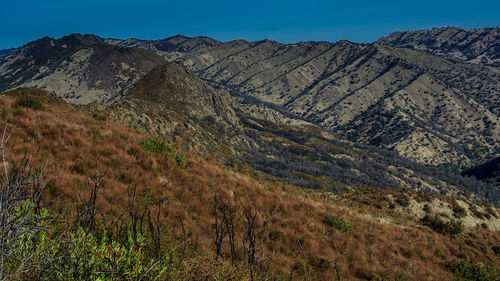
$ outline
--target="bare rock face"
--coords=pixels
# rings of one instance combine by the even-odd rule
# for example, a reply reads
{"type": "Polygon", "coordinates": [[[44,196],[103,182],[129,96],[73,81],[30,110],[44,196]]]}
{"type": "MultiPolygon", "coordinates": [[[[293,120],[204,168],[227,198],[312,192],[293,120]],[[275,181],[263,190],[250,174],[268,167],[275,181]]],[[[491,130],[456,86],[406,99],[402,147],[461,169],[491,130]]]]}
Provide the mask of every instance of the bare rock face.
{"type": "MultiPolygon", "coordinates": [[[[253,42],[238,40],[223,43],[197,38],[174,37],[161,40],[164,48],[158,49],[159,41],[148,41],[146,46],[169,59],[175,59],[194,71],[213,86],[225,88],[243,104],[257,104],[266,119],[286,124],[291,121],[265,113],[262,107],[278,108],[281,114],[297,116],[301,120],[314,124],[355,141],[392,149],[403,155],[423,163],[435,165],[452,162],[465,164],[478,158],[472,149],[479,148],[487,153],[493,153],[499,146],[500,122],[500,69],[474,64],[454,62],[440,57],[413,50],[394,48],[379,44],[357,44],[346,41],[336,43],[320,42],[306,42],[294,44],[282,44],[268,40],[253,42]]],[[[245,106],[255,112],[257,107],[245,106]]]]}
{"type": "Polygon", "coordinates": [[[141,77],[154,67],[165,62],[162,58],[142,49],[135,49],[109,45],[102,41],[99,37],[92,35],[71,34],[71,35],[56,39],[45,37],[27,44],[8,56],[0,59],[0,92],[17,87],[37,87],[48,91],[72,103],[81,104],[89,103],[94,101],[111,102],[125,95],[128,88],[141,77]]]}
{"type": "Polygon", "coordinates": [[[500,66],[500,27],[490,28],[483,28],[466,30],[454,27],[446,27],[444,28],[436,28],[429,30],[424,30],[400,32],[400,30],[378,40],[378,43],[394,47],[409,48],[426,52],[435,55],[455,60],[492,66],[500,66]]]}

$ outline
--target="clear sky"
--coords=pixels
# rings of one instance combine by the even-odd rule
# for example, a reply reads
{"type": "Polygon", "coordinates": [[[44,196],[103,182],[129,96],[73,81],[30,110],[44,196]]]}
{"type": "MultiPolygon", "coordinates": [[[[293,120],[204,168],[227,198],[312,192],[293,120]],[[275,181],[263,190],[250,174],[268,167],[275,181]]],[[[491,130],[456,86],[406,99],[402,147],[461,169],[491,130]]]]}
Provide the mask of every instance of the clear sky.
{"type": "Polygon", "coordinates": [[[163,38],[177,34],[182,34],[190,36],[205,35],[223,41],[235,39],[258,40],[266,38],[282,42],[293,42],[313,40],[334,41],[345,39],[356,42],[370,42],[395,30],[408,30],[447,26],[456,26],[468,28],[500,26],[500,0],[489,1],[483,0],[468,1],[452,0],[417,0],[413,1],[399,0],[382,1],[372,0],[317,1],[313,0],[256,0],[248,1],[234,0],[230,1],[160,0],[20,0],[0,0],[0,48],[19,46],[32,40],[45,36],[60,37],[73,32],[91,33],[106,37],[125,38],[133,37],[145,39],[163,38]]]}

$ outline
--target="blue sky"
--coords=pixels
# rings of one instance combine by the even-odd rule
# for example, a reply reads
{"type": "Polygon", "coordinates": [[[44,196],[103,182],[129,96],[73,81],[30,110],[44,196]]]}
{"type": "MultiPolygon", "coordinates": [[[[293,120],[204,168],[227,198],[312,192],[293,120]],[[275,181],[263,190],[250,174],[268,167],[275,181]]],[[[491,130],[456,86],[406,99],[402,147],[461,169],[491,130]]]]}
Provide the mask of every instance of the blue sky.
{"type": "Polygon", "coordinates": [[[120,0],[0,0],[0,48],[14,47],[44,36],[60,37],[73,32],[92,33],[105,37],[126,38],[132,37],[148,39],[163,38],[177,34],[182,34],[190,36],[205,35],[224,41],[235,39],[258,40],[266,38],[282,42],[293,42],[313,40],[336,41],[345,39],[356,42],[370,42],[395,30],[407,30],[446,26],[458,26],[468,28],[491,26],[500,26],[500,0],[486,1],[482,0],[468,1],[431,1],[427,0],[413,1],[373,1],[357,0],[331,1],[297,0],[209,1],[182,0],[174,1],[167,0],[161,1],[146,0],[140,1],[120,0]]]}

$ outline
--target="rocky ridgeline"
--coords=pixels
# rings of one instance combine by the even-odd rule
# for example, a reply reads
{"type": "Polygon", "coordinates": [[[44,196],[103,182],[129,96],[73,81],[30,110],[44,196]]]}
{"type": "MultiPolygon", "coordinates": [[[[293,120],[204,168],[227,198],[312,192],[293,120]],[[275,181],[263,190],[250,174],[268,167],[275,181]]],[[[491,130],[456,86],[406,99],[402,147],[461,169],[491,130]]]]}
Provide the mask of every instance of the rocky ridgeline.
{"type": "Polygon", "coordinates": [[[490,28],[482,28],[466,30],[455,27],[446,27],[444,28],[434,28],[430,30],[407,31],[403,32],[398,31],[380,39],[376,42],[386,45],[396,47],[409,48],[426,52],[435,55],[455,60],[498,67],[500,64],[500,27],[490,28]]]}

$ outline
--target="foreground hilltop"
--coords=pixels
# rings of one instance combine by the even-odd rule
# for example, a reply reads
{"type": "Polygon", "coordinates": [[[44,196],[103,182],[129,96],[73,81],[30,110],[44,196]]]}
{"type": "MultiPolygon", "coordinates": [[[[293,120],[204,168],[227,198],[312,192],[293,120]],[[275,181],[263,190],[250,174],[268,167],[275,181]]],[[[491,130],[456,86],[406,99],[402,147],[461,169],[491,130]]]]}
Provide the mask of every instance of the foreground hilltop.
{"type": "MultiPolygon", "coordinates": [[[[498,207],[420,193],[387,190],[359,189],[355,191],[335,194],[303,190],[280,182],[263,180],[250,169],[245,172],[222,168],[209,157],[203,158],[181,149],[182,144],[168,139],[159,139],[131,129],[127,125],[105,120],[99,115],[87,114],[44,91],[33,89],[19,89],[0,96],[1,120],[15,126],[8,152],[9,161],[21,158],[25,153],[32,154],[35,165],[47,163],[45,174],[47,183],[44,198],[50,211],[70,219],[79,211],[75,204],[89,197],[97,175],[106,172],[95,197],[95,223],[100,227],[87,230],[96,233],[101,226],[118,243],[126,231],[142,233],[146,238],[144,257],[158,261],[157,265],[167,268],[162,277],[174,280],[181,277],[191,280],[227,278],[242,279],[252,274],[267,279],[279,278],[333,280],[371,280],[375,279],[450,280],[455,276],[465,276],[474,270],[488,270],[490,278],[495,278],[494,268],[500,266],[498,251],[498,231],[487,230],[500,226],[498,207]],[[220,251],[217,255],[214,205],[216,212],[223,210],[242,218],[234,220],[233,236],[222,236],[220,251]],[[249,260],[247,222],[254,216],[255,246],[254,259],[249,260]],[[136,223],[143,209],[147,212],[146,221],[159,223],[159,229],[136,223]],[[456,223],[452,229],[444,221],[462,221],[465,228],[456,223]],[[430,217],[438,215],[438,220],[419,220],[426,214],[430,217]],[[158,260],[167,253],[168,259],[158,260]]],[[[36,267],[24,273],[35,279],[44,272],[36,267]]],[[[103,278],[120,273],[100,272],[103,278]]],[[[50,241],[60,239],[57,231],[50,241]]],[[[79,263],[67,263],[66,270],[79,263]]],[[[109,255],[109,262],[114,261],[114,255],[109,255]]],[[[111,251],[119,248],[115,243],[111,251]]]]}

